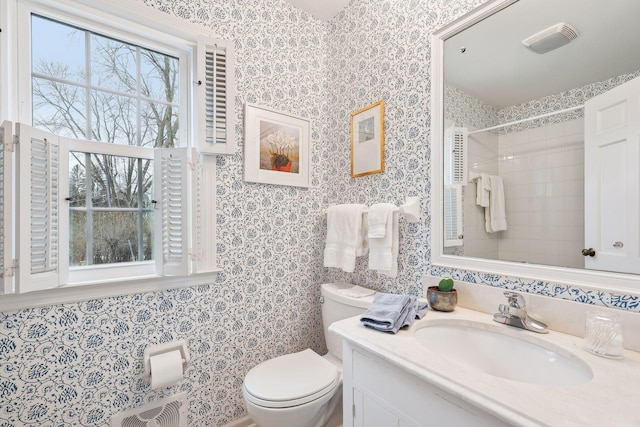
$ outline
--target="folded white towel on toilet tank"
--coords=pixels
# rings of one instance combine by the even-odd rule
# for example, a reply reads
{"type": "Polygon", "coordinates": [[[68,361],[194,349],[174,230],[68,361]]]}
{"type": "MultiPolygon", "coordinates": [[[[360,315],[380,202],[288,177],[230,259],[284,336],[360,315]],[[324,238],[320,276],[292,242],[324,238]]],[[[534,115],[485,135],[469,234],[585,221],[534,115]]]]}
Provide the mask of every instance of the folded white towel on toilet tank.
{"type": "Polygon", "coordinates": [[[341,295],[352,298],[361,298],[372,295],[376,293],[376,291],[362,287],[358,285],[354,285],[349,287],[340,289],[336,289],[336,292],[341,295]]]}
{"type": "Polygon", "coordinates": [[[373,302],[361,317],[361,321],[363,325],[380,331],[386,332],[397,333],[399,329],[411,325],[416,318],[421,319],[425,315],[428,308],[427,302],[419,301],[414,295],[403,295],[383,293],[377,293],[374,297],[373,302]]]}

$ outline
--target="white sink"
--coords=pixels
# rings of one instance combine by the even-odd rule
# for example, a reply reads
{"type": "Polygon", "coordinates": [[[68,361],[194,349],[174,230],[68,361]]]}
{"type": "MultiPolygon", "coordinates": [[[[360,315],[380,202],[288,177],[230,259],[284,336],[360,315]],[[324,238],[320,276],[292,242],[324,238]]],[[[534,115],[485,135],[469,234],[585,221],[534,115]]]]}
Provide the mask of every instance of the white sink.
{"type": "Polygon", "coordinates": [[[414,334],[421,344],[438,353],[446,360],[467,365],[491,375],[519,382],[556,386],[574,386],[589,382],[594,375],[588,365],[572,353],[558,346],[533,336],[529,333],[504,325],[493,325],[463,320],[452,319],[426,322],[424,327],[416,330],[414,334]]]}

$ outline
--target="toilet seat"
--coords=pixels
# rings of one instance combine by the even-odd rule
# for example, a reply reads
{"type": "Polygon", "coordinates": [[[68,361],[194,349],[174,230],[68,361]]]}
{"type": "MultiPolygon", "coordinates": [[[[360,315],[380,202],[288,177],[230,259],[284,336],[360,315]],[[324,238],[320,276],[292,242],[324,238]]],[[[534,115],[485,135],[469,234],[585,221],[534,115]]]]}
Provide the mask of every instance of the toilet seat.
{"type": "Polygon", "coordinates": [[[301,405],[315,400],[336,389],[341,384],[341,371],[334,365],[310,349],[301,352],[284,355],[266,361],[251,369],[245,378],[243,387],[245,396],[248,400],[257,405],[270,408],[283,408],[301,405]]]}

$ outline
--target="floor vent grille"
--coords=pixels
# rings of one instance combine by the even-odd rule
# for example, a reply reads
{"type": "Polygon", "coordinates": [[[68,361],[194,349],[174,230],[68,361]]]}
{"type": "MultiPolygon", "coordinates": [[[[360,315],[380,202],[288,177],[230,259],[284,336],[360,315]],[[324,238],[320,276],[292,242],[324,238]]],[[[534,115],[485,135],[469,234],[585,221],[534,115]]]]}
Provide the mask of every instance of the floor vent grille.
{"type": "Polygon", "coordinates": [[[119,414],[114,415],[111,419],[111,427],[187,427],[187,412],[186,393],[181,393],[170,397],[146,404],[140,407],[128,410],[119,414]]]}

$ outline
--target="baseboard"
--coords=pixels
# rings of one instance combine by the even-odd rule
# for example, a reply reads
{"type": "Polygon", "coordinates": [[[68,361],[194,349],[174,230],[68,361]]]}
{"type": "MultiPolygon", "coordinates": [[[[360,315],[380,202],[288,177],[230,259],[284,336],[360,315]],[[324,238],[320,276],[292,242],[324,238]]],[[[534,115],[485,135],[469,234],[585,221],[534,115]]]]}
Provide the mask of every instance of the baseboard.
{"type": "Polygon", "coordinates": [[[257,426],[249,416],[244,417],[227,424],[222,427],[257,427],[257,426]]]}

